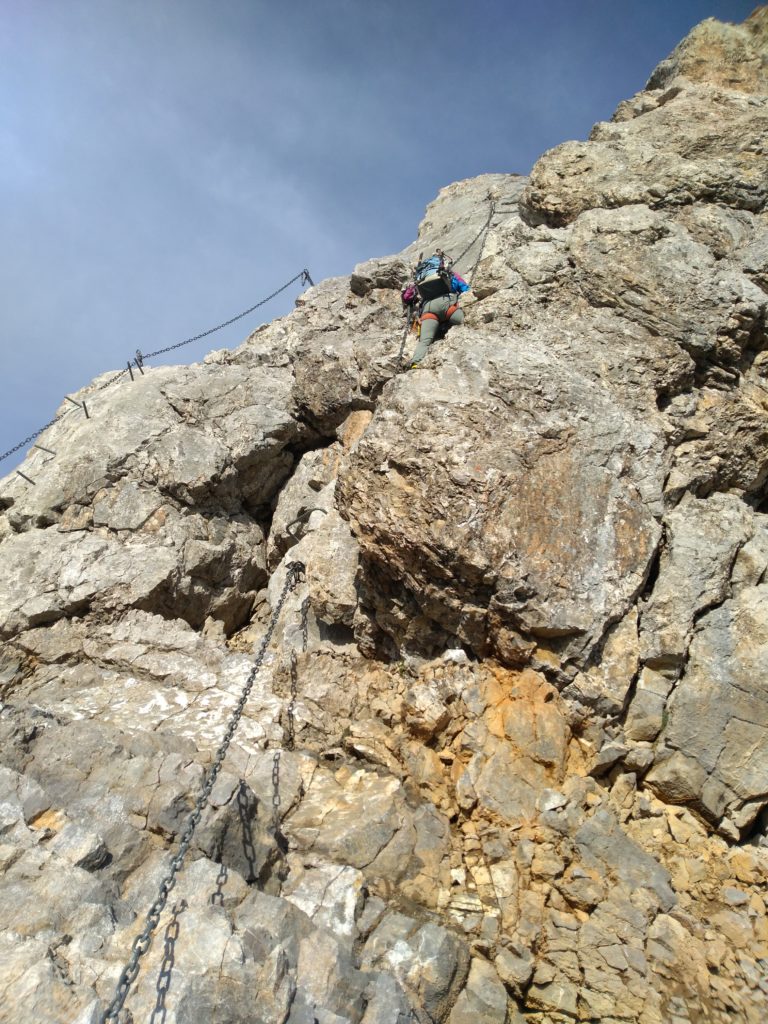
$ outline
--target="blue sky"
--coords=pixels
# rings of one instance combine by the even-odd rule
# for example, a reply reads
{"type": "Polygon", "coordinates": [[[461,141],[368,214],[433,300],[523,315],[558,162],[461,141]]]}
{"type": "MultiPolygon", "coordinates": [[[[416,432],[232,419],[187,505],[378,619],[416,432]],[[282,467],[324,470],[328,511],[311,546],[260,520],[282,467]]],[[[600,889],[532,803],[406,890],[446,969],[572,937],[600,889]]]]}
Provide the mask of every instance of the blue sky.
{"type": "MultiPolygon", "coordinates": [[[[282,0],[0,0],[0,226],[3,238],[0,279],[0,453],[50,419],[62,397],[104,370],[122,366],[137,347],[150,351],[198,333],[251,305],[307,266],[315,279],[347,273],[361,260],[399,250],[412,241],[426,204],[451,181],[487,172],[527,172],[541,153],[564,140],[585,137],[594,122],[609,118],[619,101],[641,89],[653,68],[697,22],[711,16],[739,22],[755,8],[755,0],[554,0],[543,3],[477,0],[460,5],[430,0],[282,0]]],[[[177,358],[193,362],[211,348],[236,345],[259,323],[290,310],[296,286],[253,317],[181,351],[177,358]]],[[[14,468],[14,458],[0,463],[0,476],[14,468]]]]}

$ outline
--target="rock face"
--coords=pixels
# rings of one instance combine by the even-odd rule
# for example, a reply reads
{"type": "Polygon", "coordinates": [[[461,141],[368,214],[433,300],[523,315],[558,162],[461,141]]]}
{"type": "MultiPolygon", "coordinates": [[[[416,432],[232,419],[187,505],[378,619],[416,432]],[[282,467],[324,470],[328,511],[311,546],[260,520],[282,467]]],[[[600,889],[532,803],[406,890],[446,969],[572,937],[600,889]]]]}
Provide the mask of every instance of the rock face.
{"type": "Polygon", "coordinates": [[[412,246],[309,289],[289,316],[259,329],[237,350],[211,353],[200,366],[149,368],[134,382],[84,388],[92,418],[71,415],[52,426],[22,468],[0,483],[0,885],[1,1020],[94,1024],[102,1019],[246,684],[253,686],[121,1020],[358,1024],[763,1021],[768,1000],[768,418],[767,8],[740,25],[704,21],[587,142],[569,142],[544,155],[528,178],[494,173],[447,187],[431,205],[412,246]],[[440,245],[473,277],[464,326],[452,330],[413,372],[399,373],[400,289],[418,252],[440,245]],[[286,572],[297,559],[307,566],[300,586],[286,590],[286,572]],[[251,665],[269,627],[263,662],[251,665]]]}

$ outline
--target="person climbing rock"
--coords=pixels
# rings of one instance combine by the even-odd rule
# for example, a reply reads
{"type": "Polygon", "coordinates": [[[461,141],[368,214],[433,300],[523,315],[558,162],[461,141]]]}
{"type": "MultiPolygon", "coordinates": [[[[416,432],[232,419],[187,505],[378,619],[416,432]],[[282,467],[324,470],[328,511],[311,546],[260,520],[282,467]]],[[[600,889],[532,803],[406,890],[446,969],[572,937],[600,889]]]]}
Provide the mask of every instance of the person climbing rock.
{"type": "Polygon", "coordinates": [[[464,314],[459,305],[459,296],[469,289],[469,284],[452,270],[451,262],[441,250],[436,250],[435,254],[419,261],[414,272],[414,280],[402,292],[403,303],[407,306],[420,301],[420,328],[419,341],[412,358],[411,367],[417,366],[438,336],[442,338],[450,327],[463,323],[464,314]]]}

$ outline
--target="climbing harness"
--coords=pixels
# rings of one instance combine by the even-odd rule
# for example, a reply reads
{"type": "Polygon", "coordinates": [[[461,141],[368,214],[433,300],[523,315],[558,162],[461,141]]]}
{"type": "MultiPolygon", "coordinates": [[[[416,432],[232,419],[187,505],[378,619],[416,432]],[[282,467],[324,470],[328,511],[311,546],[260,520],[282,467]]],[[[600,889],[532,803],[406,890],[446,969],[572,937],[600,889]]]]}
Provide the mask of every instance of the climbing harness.
{"type": "MultiPolygon", "coordinates": [[[[143,366],[146,360],[177,349],[208,336],[242,319],[280,294],[301,278],[302,284],[315,285],[306,267],[282,286],[246,310],[218,325],[185,340],[150,353],[143,354],[137,349],[134,358],[128,361],[126,367],[115,374],[100,385],[97,390],[102,391],[108,388],[128,374],[133,381],[133,365],[143,375],[143,366]]],[[[71,407],[55,417],[10,449],[0,454],[0,462],[23,448],[68,414],[74,411],[71,407]]],[[[86,404],[64,396],[74,406],[81,408],[85,414],[89,418],[86,404]]]]}
{"type": "Polygon", "coordinates": [[[120,976],[114,997],[100,1020],[100,1024],[118,1024],[119,1016],[129,992],[138,975],[140,959],[148,950],[171,891],[174,887],[196,829],[214,786],[229,746],[240,720],[287,596],[306,578],[306,566],[299,561],[289,563],[284,586],[273,612],[267,629],[235,709],[229,721],[224,737],[217,751],[193,810],[182,831],[178,851],[171,861],[169,870],[160,884],[159,893],[147,913],[143,930],[134,940],[130,958],[120,976]]]}

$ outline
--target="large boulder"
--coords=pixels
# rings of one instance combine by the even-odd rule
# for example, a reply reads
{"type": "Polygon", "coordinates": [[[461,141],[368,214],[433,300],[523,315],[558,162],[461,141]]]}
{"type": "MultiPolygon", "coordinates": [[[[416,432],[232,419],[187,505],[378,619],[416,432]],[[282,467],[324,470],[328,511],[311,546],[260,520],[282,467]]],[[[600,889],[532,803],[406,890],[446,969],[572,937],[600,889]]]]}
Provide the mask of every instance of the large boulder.
{"type": "MultiPolygon", "coordinates": [[[[421,615],[481,654],[492,651],[509,662],[520,661],[532,639],[555,643],[563,653],[584,651],[601,638],[607,625],[622,615],[642,588],[660,535],[659,516],[664,475],[663,438],[653,423],[639,423],[568,364],[553,357],[543,340],[495,334],[454,330],[442,350],[443,358],[390,385],[369,429],[350,458],[339,480],[339,504],[360,543],[367,571],[404,588],[421,615]]],[[[401,643],[418,644],[419,619],[391,616],[382,623],[401,643]]]]}

